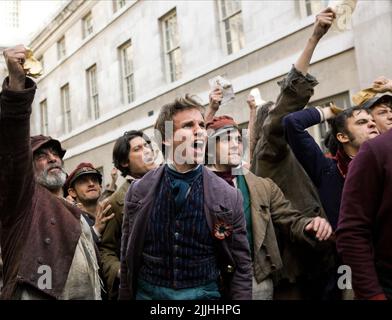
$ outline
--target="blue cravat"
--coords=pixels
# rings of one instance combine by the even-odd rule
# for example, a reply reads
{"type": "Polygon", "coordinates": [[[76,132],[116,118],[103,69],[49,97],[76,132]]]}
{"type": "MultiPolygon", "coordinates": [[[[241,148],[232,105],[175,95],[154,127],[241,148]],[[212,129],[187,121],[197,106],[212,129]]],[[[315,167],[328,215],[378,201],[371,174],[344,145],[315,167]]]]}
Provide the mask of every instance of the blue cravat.
{"type": "Polygon", "coordinates": [[[166,166],[167,173],[169,177],[173,196],[174,196],[177,211],[180,210],[184,204],[191,188],[193,182],[201,175],[202,171],[202,166],[200,165],[192,170],[185,173],[181,173],[175,170],[168,166],[166,166]]]}

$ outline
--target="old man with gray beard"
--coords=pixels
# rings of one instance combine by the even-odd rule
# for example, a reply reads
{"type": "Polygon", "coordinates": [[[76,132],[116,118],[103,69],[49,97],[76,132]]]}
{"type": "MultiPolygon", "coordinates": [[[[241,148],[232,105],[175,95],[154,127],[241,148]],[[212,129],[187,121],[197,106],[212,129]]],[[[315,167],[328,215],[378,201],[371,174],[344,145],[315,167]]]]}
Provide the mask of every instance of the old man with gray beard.
{"type": "Polygon", "coordinates": [[[96,252],[90,229],[79,208],[67,202],[62,196],[62,187],[67,177],[63,169],[63,157],[65,153],[59,141],[41,135],[30,138],[30,117],[32,110],[31,105],[34,98],[36,87],[34,81],[26,77],[23,65],[26,58],[26,49],[22,44],[4,51],[4,56],[10,76],[5,79],[0,97],[1,116],[0,121],[0,204],[0,222],[2,226],[1,244],[4,267],[4,286],[2,290],[2,299],[101,299],[101,289],[96,252]]]}
{"type": "Polygon", "coordinates": [[[53,194],[60,197],[63,197],[62,189],[67,177],[67,175],[63,167],[63,161],[62,159],[66,150],[62,150],[60,142],[48,136],[38,135],[30,138],[33,154],[33,159],[37,161],[33,161],[36,182],[47,189],[53,194]]]}

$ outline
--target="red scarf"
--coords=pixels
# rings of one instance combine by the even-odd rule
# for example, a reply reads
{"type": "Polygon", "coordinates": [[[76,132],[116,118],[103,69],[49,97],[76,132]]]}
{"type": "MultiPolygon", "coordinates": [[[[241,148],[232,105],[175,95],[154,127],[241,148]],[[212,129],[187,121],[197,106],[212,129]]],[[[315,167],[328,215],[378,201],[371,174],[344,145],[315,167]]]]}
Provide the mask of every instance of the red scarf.
{"type": "Polygon", "coordinates": [[[335,157],[334,158],[337,162],[337,167],[339,171],[343,178],[347,178],[346,177],[348,170],[349,163],[350,163],[352,159],[348,156],[342,148],[339,148],[335,157]]]}
{"type": "Polygon", "coordinates": [[[228,172],[222,172],[214,171],[215,174],[223,179],[229,184],[234,187],[235,187],[233,179],[235,178],[235,176],[231,174],[231,170],[228,172]]]}

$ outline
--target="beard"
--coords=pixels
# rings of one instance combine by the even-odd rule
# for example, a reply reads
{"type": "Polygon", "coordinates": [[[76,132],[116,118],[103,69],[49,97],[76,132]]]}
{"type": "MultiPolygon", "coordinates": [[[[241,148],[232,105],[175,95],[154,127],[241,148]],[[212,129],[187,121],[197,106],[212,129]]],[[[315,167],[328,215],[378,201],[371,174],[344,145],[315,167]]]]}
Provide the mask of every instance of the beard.
{"type": "Polygon", "coordinates": [[[61,188],[64,184],[66,180],[66,174],[64,170],[56,164],[51,164],[53,165],[48,165],[48,167],[43,170],[36,178],[38,183],[44,187],[50,190],[55,190],[61,188]],[[49,173],[49,170],[53,168],[58,168],[62,171],[54,173],[49,173]]]}
{"type": "Polygon", "coordinates": [[[98,197],[90,198],[86,198],[82,199],[78,197],[77,199],[78,199],[80,203],[82,203],[85,207],[95,205],[97,205],[98,201],[99,197],[100,199],[100,194],[98,197]]]}

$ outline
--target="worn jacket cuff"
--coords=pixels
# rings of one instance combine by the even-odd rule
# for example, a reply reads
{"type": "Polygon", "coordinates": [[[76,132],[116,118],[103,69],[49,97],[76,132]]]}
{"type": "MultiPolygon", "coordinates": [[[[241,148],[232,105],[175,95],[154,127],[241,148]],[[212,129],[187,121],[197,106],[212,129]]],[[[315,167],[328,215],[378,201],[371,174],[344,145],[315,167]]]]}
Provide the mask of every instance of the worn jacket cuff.
{"type": "Polygon", "coordinates": [[[285,88],[289,88],[296,92],[295,88],[299,85],[302,86],[307,86],[312,88],[319,84],[316,78],[308,73],[304,76],[301,72],[296,69],[294,65],[293,65],[287,76],[281,81],[277,83],[281,86],[282,91],[283,90],[287,89],[285,88]]]}
{"type": "Polygon", "coordinates": [[[19,91],[14,91],[9,89],[8,82],[8,76],[3,83],[3,90],[1,93],[1,118],[11,118],[26,119],[30,116],[31,112],[31,105],[34,99],[36,89],[36,85],[34,81],[29,78],[26,78],[25,87],[26,89],[19,91]]]}
{"type": "Polygon", "coordinates": [[[18,96],[21,94],[29,93],[36,90],[36,84],[31,78],[27,77],[25,79],[25,89],[17,91],[14,91],[9,88],[9,78],[8,76],[4,79],[2,87],[3,94],[7,93],[5,94],[12,96],[16,95],[18,96]]]}

